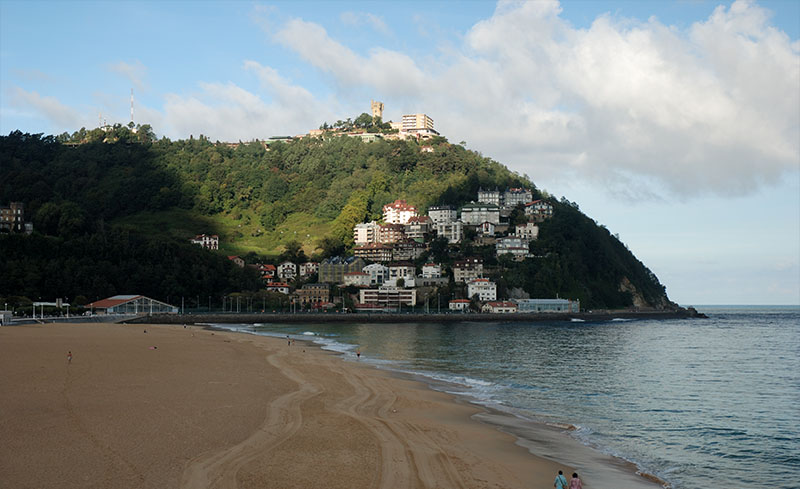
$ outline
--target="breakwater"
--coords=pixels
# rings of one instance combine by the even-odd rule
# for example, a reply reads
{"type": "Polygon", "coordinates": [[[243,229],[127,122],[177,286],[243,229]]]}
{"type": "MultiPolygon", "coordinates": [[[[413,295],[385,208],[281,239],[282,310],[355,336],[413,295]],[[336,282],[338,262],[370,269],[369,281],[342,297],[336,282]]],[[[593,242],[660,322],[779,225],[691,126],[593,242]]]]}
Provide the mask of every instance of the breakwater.
{"type": "Polygon", "coordinates": [[[241,324],[264,323],[408,323],[503,322],[581,321],[592,322],[610,321],[616,319],[666,319],[705,318],[706,316],[691,308],[673,310],[655,311],[634,311],[628,310],[583,312],[577,313],[523,313],[501,314],[473,313],[385,313],[374,314],[354,313],[234,313],[202,314],[167,314],[145,315],[123,321],[127,323],[146,324],[199,324],[218,323],[241,324]]]}

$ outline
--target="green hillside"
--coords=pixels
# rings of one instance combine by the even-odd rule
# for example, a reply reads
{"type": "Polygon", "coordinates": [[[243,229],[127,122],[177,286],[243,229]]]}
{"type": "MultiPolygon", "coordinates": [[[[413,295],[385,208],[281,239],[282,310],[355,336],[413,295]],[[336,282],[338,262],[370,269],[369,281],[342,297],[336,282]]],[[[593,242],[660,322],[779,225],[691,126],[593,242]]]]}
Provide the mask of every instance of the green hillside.
{"type": "MultiPolygon", "coordinates": [[[[459,205],[475,199],[478,188],[528,187],[536,198],[545,197],[532,182],[490,159],[440,137],[427,142],[428,152],[415,141],[378,141],[366,143],[351,137],[305,138],[284,142],[229,144],[214,143],[205,138],[174,141],[153,140],[150,129],[135,134],[118,125],[110,136],[97,130],[56,137],[15,133],[0,138],[0,204],[23,202],[36,230],[33,236],[0,236],[0,252],[6,257],[0,267],[0,295],[83,295],[90,297],[135,290],[163,298],[169,295],[211,295],[260,287],[247,270],[233,271],[222,255],[244,255],[250,262],[276,259],[285,249],[299,243],[306,255],[320,258],[352,248],[353,224],[380,218],[383,205],[400,198],[422,210],[433,204],[459,205]],[[134,255],[138,263],[110,271],[76,264],[91,259],[94,253],[127,263],[134,255]],[[189,246],[188,239],[200,233],[220,235],[220,251],[216,254],[189,246]],[[63,276],[67,268],[80,277],[54,283],[53,276],[63,276]],[[170,279],[146,280],[148,272],[158,276],[161,269],[170,271],[170,279]],[[203,275],[214,273],[214,282],[203,275]]],[[[617,240],[567,202],[554,202],[556,216],[541,225],[540,239],[532,245],[538,258],[515,263],[495,259],[489,249],[468,244],[444,250],[431,250],[444,263],[469,254],[485,256],[504,290],[520,288],[536,297],[578,297],[586,307],[666,306],[667,302],[662,284],[617,240]]]]}

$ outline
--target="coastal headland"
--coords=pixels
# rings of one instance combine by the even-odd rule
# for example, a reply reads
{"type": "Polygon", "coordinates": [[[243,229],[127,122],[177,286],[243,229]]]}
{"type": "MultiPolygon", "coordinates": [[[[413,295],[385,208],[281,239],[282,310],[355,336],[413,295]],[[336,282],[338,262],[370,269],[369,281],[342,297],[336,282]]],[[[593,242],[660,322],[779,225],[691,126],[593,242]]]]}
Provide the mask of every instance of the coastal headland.
{"type": "Polygon", "coordinates": [[[640,489],[660,487],[602,455],[590,456],[555,429],[539,430],[526,426],[528,442],[496,428],[504,423],[483,419],[497,414],[429,388],[425,384],[325,352],[308,343],[188,326],[95,323],[53,324],[0,327],[0,433],[0,478],[4,486],[23,488],[354,488],[514,488],[549,487],[557,470],[582,472],[586,489],[608,487],[601,474],[616,473],[617,487],[640,489]]]}
{"type": "Polygon", "coordinates": [[[635,311],[626,310],[612,311],[598,311],[575,313],[525,313],[505,314],[471,313],[467,314],[406,313],[354,314],[330,313],[251,313],[142,315],[123,322],[138,324],[211,324],[215,323],[230,324],[274,323],[307,323],[311,322],[334,323],[421,323],[425,322],[442,323],[471,322],[531,322],[554,321],[575,321],[596,322],[609,321],[617,319],[658,319],[707,318],[692,307],[673,310],[635,311]]]}

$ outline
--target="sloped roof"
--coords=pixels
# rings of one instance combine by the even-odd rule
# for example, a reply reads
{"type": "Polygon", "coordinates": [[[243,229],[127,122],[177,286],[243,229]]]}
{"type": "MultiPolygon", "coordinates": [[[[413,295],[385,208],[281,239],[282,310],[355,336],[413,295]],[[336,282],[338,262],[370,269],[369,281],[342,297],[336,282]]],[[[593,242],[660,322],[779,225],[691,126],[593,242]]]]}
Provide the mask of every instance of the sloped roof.
{"type": "Polygon", "coordinates": [[[140,295],[117,295],[108,298],[93,302],[88,305],[94,308],[98,308],[105,309],[117,306],[144,297],[140,295]]]}

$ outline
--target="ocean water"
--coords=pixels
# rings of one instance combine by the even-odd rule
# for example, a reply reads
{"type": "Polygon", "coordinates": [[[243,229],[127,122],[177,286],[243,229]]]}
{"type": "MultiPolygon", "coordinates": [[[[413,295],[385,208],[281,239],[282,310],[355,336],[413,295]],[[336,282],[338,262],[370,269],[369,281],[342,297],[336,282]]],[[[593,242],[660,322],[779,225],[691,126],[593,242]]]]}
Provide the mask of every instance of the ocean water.
{"type": "Polygon", "coordinates": [[[665,480],[675,489],[706,487],[747,488],[800,488],[800,307],[699,307],[710,319],[642,320],[574,323],[558,322],[547,323],[373,324],[240,325],[231,327],[259,333],[309,339],[354,361],[357,348],[362,351],[362,360],[386,368],[420,375],[446,390],[466,395],[481,403],[529,419],[550,424],[576,426],[568,435],[588,446],[635,463],[643,471],[665,480]]]}

